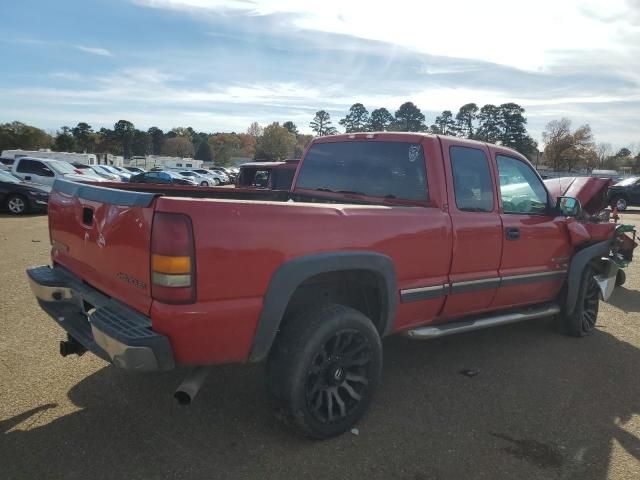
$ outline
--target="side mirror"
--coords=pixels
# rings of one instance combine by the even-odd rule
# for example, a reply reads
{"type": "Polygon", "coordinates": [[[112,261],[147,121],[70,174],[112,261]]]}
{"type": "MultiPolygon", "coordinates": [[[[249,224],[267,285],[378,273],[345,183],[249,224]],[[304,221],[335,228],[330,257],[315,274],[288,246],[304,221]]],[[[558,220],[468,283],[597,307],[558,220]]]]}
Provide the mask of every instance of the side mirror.
{"type": "Polygon", "coordinates": [[[582,210],[580,202],[576,199],[572,197],[566,197],[562,196],[557,199],[556,208],[561,214],[567,217],[575,217],[579,216],[582,210]]]}

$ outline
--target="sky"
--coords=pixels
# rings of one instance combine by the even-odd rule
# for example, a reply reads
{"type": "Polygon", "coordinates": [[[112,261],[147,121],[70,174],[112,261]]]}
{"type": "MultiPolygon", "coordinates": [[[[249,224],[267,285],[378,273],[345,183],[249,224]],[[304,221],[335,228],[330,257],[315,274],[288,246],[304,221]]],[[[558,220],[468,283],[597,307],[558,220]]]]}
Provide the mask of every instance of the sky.
{"type": "Polygon", "coordinates": [[[412,101],[422,110],[429,125],[443,109],[455,111],[464,103],[493,104],[516,102],[525,107],[529,132],[540,142],[546,123],[567,116],[575,127],[589,123],[598,142],[609,142],[616,148],[640,143],[640,0],[542,0],[523,2],[499,0],[396,1],[328,0],[317,2],[294,0],[42,0],[0,1],[0,55],[3,67],[0,76],[0,122],[18,120],[50,131],[85,120],[95,128],[109,127],[122,118],[133,122],[137,128],[190,126],[199,131],[245,131],[249,124],[292,121],[306,133],[316,110],[328,110],[335,126],[353,103],[362,102],[370,111],[383,106],[393,113],[404,101],[412,101]]]}

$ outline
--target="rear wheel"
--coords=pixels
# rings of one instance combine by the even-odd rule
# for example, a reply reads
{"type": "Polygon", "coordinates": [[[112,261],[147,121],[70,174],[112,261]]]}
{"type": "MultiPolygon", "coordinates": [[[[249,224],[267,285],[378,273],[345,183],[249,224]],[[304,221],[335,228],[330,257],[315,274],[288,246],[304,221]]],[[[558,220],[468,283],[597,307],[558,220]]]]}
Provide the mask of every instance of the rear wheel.
{"type": "Polygon", "coordinates": [[[617,271],[615,285],[617,286],[621,286],[625,284],[626,280],[626,274],[624,270],[620,269],[617,271]]]}
{"type": "Polygon", "coordinates": [[[619,211],[624,211],[627,209],[628,205],[627,200],[623,197],[618,196],[613,198],[611,204],[612,208],[616,208],[619,211]]]}
{"type": "Polygon", "coordinates": [[[329,438],[348,431],[368,410],[381,377],[382,353],[380,338],[372,322],[359,311],[340,305],[325,305],[315,307],[292,318],[282,329],[270,355],[267,366],[270,393],[278,406],[284,420],[307,436],[320,439],[329,438]]]}
{"type": "Polygon", "coordinates": [[[11,214],[17,215],[21,215],[27,213],[29,209],[29,204],[24,196],[16,194],[14,194],[9,196],[6,200],[6,206],[8,210],[11,214]]]}
{"type": "Polygon", "coordinates": [[[567,334],[577,337],[581,337],[590,333],[595,329],[599,307],[600,291],[597,283],[594,277],[594,272],[592,268],[588,266],[584,269],[582,277],[575,308],[572,314],[568,315],[566,314],[562,317],[567,334]]]}

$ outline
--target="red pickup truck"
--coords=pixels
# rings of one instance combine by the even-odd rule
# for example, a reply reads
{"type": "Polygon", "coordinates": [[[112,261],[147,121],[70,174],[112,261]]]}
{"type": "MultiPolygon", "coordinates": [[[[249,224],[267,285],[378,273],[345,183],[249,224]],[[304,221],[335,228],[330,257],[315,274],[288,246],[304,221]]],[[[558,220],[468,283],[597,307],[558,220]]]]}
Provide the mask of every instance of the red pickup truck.
{"type": "MultiPolygon", "coordinates": [[[[584,212],[575,197],[554,198],[527,159],[510,149],[462,139],[410,133],[366,133],[314,139],[300,162],[290,191],[206,190],[184,186],[114,184],[103,186],[56,181],[49,199],[49,221],[52,265],[28,269],[31,286],[42,308],[69,334],[61,344],[61,354],[91,352],[121,368],[138,371],[167,370],[179,366],[196,366],[176,393],[178,400],[190,402],[205,378],[205,365],[266,360],[269,390],[284,418],[310,437],[327,438],[349,430],[366,411],[380,382],[382,362],[381,338],[394,333],[425,339],[540,317],[558,316],[569,335],[584,336],[595,327],[600,295],[605,299],[612,291],[620,264],[631,259],[634,243],[618,231],[620,227],[595,212],[584,212]]],[[[607,194],[586,181],[591,196],[607,194]]],[[[569,187],[557,184],[557,196],[569,187]]]]}

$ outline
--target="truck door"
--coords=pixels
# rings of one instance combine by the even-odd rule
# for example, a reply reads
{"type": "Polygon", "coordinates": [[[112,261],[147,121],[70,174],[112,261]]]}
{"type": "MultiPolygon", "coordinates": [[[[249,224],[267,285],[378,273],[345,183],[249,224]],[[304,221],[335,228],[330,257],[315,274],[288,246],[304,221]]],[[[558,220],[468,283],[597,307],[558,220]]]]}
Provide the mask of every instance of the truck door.
{"type": "Polygon", "coordinates": [[[489,309],[499,284],[498,271],[502,248],[502,225],[500,220],[494,174],[489,161],[489,151],[486,146],[441,138],[447,180],[448,204],[453,230],[453,241],[452,260],[449,278],[449,294],[442,312],[444,319],[489,309]]]}
{"type": "Polygon", "coordinates": [[[564,281],[572,249],[566,229],[566,219],[555,215],[552,211],[547,190],[539,177],[528,163],[518,157],[495,151],[495,160],[499,177],[503,246],[500,267],[501,282],[492,307],[501,308],[542,302],[554,299],[558,294],[564,281]]]}

